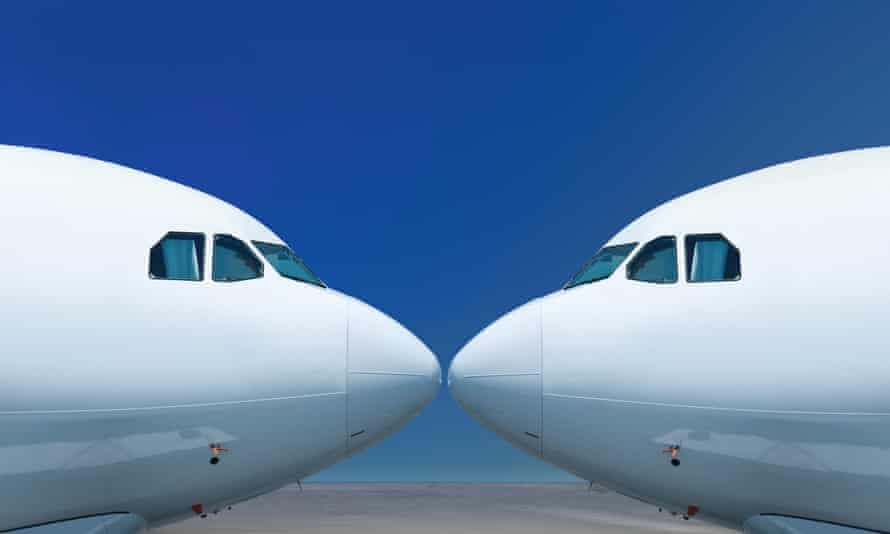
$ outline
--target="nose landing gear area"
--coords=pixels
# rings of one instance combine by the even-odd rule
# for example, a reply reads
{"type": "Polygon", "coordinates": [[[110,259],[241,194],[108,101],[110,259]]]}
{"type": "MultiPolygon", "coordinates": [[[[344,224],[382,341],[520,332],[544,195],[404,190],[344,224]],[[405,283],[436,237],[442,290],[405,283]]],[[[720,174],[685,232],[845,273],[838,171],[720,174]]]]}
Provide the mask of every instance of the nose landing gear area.
{"type": "Polygon", "coordinates": [[[670,465],[677,467],[681,464],[679,457],[680,451],[680,445],[671,445],[661,450],[663,454],[668,454],[671,456],[670,465]]]}
{"type": "Polygon", "coordinates": [[[220,455],[229,452],[229,449],[224,447],[218,443],[211,443],[209,445],[212,455],[209,461],[210,465],[215,465],[219,464],[220,460],[220,455]]]}

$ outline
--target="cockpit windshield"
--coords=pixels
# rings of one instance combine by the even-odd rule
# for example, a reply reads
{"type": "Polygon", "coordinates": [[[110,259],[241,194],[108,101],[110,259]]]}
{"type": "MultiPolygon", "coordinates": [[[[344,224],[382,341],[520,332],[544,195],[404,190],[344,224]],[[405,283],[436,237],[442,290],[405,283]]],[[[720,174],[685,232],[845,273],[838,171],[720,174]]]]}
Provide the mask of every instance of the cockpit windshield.
{"type": "Polygon", "coordinates": [[[564,289],[568,289],[576,286],[601,280],[608,278],[634,249],[638,243],[628,243],[611,246],[608,246],[603,248],[593,256],[565,286],[564,289]]]}
{"type": "Polygon", "coordinates": [[[309,283],[323,287],[327,286],[309,269],[307,265],[288,248],[284,245],[253,241],[253,243],[257,248],[269,262],[282,276],[295,280],[309,283]]]}

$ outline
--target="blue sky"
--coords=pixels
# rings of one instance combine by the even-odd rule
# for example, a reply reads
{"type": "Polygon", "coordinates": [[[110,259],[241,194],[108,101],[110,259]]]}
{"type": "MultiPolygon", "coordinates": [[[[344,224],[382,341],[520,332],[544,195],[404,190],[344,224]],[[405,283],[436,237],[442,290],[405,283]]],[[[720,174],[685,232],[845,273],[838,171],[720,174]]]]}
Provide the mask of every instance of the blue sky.
{"type": "MultiPolygon", "coordinates": [[[[419,335],[439,355],[444,367],[469,338],[508,309],[559,287],[611,234],[655,205],[707,184],[782,161],[858,147],[890,144],[890,4],[882,2],[538,2],[356,3],[98,2],[82,3],[43,1],[5,4],[0,29],[0,143],[45,147],[117,162],[188,184],[240,206],[284,237],[327,282],[388,312],[419,335]]],[[[313,478],[317,480],[569,480],[570,476],[516,451],[468,418],[443,392],[433,405],[408,427],[381,444],[313,478]]]]}

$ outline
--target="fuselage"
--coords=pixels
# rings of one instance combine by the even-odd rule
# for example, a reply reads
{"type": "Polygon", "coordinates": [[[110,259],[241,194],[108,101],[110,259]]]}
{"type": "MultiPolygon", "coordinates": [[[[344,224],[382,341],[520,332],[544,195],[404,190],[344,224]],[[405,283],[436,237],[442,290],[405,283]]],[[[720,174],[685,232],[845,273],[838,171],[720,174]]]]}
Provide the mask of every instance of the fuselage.
{"type": "Polygon", "coordinates": [[[213,197],[151,175],[86,158],[24,148],[2,147],[0,151],[0,222],[6,231],[0,243],[0,336],[3,370],[0,377],[0,530],[109,512],[135,513],[151,526],[212,511],[301,479],[385,437],[419,412],[435,395],[439,382],[439,364],[424,344],[394,320],[362,302],[322,285],[282,276],[259,246],[285,245],[281,239],[251,216],[213,197]],[[155,266],[154,254],[168,254],[168,262],[190,239],[199,244],[188,265],[167,265],[191,279],[177,279],[155,266]],[[246,278],[226,278],[225,261],[230,271],[252,273],[246,278]]]}
{"type": "Polygon", "coordinates": [[[609,240],[605,247],[633,244],[632,250],[606,278],[568,287],[519,307],[486,328],[459,352],[448,377],[452,393],[472,415],[514,444],[578,476],[683,515],[704,517],[739,529],[746,519],[761,514],[781,514],[885,531],[890,530],[890,515],[883,503],[890,497],[890,362],[884,314],[890,305],[887,280],[890,261],[890,149],[867,149],[796,161],[731,179],[675,199],[642,216],[609,240]],[[692,273],[696,244],[704,239],[723,240],[736,250],[741,271],[706,280],[692,273]],[[635,257],[659,238],[674,243],[674,275],[654,282],[633,279],[635,257]]]}

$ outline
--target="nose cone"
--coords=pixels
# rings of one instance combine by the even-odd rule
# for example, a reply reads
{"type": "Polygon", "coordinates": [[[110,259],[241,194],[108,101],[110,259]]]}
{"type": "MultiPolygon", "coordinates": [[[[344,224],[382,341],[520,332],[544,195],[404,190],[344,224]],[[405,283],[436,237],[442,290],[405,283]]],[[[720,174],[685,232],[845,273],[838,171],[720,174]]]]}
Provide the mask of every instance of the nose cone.
{"type": "Polygon", "coordinates": [[[518,447],[540,457],[542,449],[542,346],[541,301],[533,301],[510,312],[493,323],[471,340],[455,357],[450,367],[448,381],[452,397],[468,412],[488,428],[518,447]]]}
{"type": "Polygon", "coordinates": [[[347,363],[347,427],[349,452],[355,452],[391,434],[416,415],[435,398],[441,386],[441,370],[436,356],[415,336],[398,322],[379,311],[357,300],[350,298],[349,309],[347,363]]]}

